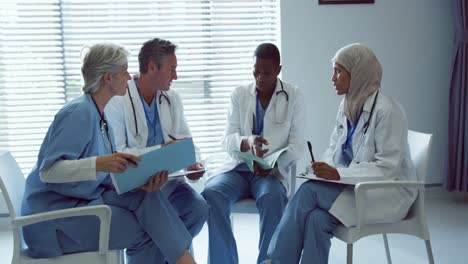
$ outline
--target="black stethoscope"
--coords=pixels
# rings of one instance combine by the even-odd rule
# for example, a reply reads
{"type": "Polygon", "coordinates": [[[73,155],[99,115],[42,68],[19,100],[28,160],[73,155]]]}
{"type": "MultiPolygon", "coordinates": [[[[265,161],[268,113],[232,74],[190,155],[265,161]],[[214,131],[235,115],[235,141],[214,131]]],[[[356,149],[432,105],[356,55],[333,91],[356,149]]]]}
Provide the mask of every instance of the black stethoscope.
{"type": "Polygon", "coordinates": [[[371,119],[374,112],[375,107],[377,98],[379,93],[379,91],[377,91],[376,95],[375,95],[373,103],[371,109],[370,114],[368,118],[363,127],[364,131],[363,134],[366,134],[369,127],[370,122],[370,118],[371,119]]]}
{"type": "MultiPolygon", "coordinates": [[[[138,142],[141,143],[142,139],[142,137],[139,133],[139,131],[136,113],[134,102],[131,94],[130,89],[127,85],[127,89],[129,97],[131,104],[134,119],[135,127],[135,137],[138,142]]],[[[161,105],[164,98],[168,105],[171,106],[171,102],[168,96],[161,91],[159,96],[158,99],[158,104],[161,105]]],[[[137,85],[136,83],[136,79],[134,79],[135,85],[137,85]]]]}
{"type": "Polygon", "coordinates": [[[373,115],[376,103],[378,97],[379,91],[377,91],[376,95],[375,95],[371,109],[369,116],[364,124],[362,129],[363,133],[361,134],[359,142],[357,151],[356,152],[356,157],[359,152],[361,148],[363,139],[365,134],[366,134],[370,125],[370,122],[373,115]]]}
{"type": "Polygon", "coordinates": [[[112,153],[114,153],[114,151],[111,140],[109,132],[109,127],[107,122],[104,116],[104,113],[101,113],[97,104],[92,96],[90,95],[91,98],[98,113],[100,117],[100,119],[99,124],[101,133],[104,139],[104,137],[106,137],[110,146],[111,152],[112,153]]]}
{"type": "Polygon", "coordinates": [[[286,96],[286,101],[289,102],[289,98],[288,94],[284,89],[283,84],[281,80],[281,79],[278,78],[279,82],[280,82],[281,90],[276,92],[276,94],[277,98],[280,94],[284,94],[285,98],[286,96]]]}

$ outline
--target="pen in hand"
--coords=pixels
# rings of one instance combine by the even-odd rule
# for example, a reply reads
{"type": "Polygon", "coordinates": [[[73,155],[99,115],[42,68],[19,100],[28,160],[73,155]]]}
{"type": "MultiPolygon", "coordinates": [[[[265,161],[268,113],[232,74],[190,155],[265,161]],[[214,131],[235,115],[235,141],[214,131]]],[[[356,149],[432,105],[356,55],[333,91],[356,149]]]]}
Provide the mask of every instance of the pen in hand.
{"type": "Polygon", "coordinates": [[[310,142],[311,141],[307,141],[307,143],[308,147],[312,162],[315,162],[314,156],[312,150],[312,146],[310,142]]]}
{"type": "Polygon", "coordinates": [[[192,136],[180,136],[177,138],[170,134],[168,134],[168,137],[174,141],[177,141],[184,140],[191,137],[192,136]]]}
{"type": "Polygon", "coordinates": [[[135,167],[139,166],[138,165],[137,162],[129,158],[125,158],[127,161],[128,162],[134,166],[135,167]]]}
{"type": "Polygon", "coordinates": [[[136,168],[138,165],[137,161],[136,161],[133,159],[129,157],[135,157],[139,162],[140,158],[132,155],[119,152],[114,151],[113,154],[117,154],[126,160],[131,166],[136,168]]]}

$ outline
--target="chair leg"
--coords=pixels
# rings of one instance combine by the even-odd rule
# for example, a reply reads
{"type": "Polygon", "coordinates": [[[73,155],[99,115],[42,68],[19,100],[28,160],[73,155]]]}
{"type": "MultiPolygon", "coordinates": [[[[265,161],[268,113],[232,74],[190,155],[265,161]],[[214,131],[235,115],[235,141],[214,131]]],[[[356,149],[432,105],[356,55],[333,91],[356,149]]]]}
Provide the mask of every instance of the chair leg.
{"type": "Polygon", "coordinates": [[[352,264],[353,260],[353,244],[347,244],[347,264],[352,264]]]}
{"type": "Polygon", "coordinates": [[[189,251],[193,259],[195,259],[195,255],[193,247],[193,242],[191,245],[190,243],[189,251]]]}
{"type": "Polygon", "coordinates": [[[233,233],[234,231],[234,218],[233,213],[231,213],[230,217],[231,223],[231,227],[233,233]]]}
{"type": "Polygon", "coordinates": [[[434,264],[434,261],[432,249],[431,245],[430,240],[425,240],[426,248],[428,256],[429,262],[430,264],[434,264]]]}
{"type": "Polygon", "coordinates": [[[125,250],[121,249],[123,250],[119,250],[119,258],[118,263],[123,264],[125,264],[126,263],[125,250]]]}
{"type": "Polygon", "coordinates": [[[392,263],[390,252],[388,241],[387,234],[382,234],[383,236],[385,250],[387,259],[387,263],[389,264],[393,264],[392,263]]]}

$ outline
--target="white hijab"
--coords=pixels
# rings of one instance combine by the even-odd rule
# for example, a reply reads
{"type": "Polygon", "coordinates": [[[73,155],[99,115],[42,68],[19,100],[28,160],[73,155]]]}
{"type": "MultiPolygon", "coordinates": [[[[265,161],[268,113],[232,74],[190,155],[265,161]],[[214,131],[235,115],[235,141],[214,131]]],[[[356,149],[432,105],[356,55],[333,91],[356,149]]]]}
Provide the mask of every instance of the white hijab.
{"type": "Polygon", "coordinates": [[[333,63],[341,64],[350,74],[350,85],[349,90],[344,99],[344,115],[355,125],[361,112],[365,102],[374,92],[380,88],[382,76],[382,68],[377,58],[371,49],[359,43],[355,43],[346,46],[337,51],[332,60],[333,63]]]}

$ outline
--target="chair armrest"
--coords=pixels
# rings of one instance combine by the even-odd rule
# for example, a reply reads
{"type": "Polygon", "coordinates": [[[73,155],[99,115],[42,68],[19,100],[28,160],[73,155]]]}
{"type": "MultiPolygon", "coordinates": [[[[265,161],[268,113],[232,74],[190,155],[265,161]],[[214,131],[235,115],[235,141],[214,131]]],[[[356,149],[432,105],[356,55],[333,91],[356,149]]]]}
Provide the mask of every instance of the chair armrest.
{"type": "Polygon", "coordinates": [[[86,206],[74,208],[58,210],[25,216],[16,217],[12,222],[13,228],[18,228],[41,222],[62,218],[72,217],[77,216],[97,216],[100,222],[99,243],[99,250],[100,254],[104,254],[108,252],[109,237],[110,223],[112,211],[109,206],[103,205],[97,205],[95,206],[86,206]]]}
{"type": "Polygon", "coordinates": [[[414,188],[420,190],[424,190],[425,185],[424,182],[412,181],[370,181],[368,182],[363,182],[356,184],[354,189],[355,193],[355,199],[357,214],[356,213],[357,218],[357,222],[356,227],[360,229],[363,224],[362,223],[361,215],[362,216],[366,215],[367,206],[366,195],[367,191],[373,189],[377,189],[395,187],[399,187],[414,188]]]}

